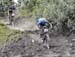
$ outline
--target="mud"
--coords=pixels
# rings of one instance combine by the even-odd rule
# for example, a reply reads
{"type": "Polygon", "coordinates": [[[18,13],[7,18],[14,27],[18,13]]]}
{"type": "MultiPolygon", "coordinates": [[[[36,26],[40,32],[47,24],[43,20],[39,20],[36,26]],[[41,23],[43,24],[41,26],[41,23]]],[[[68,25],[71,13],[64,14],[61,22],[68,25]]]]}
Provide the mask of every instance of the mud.
{"type": "Polygon", "coordinates": [[[10,43],[6,45],[0,49],[0,57],[75,57],[75,40],[74,42],[75,35],[73,34],[72,34],[68,37],[60,35],[56,37],[50,37],[51,40],[49,45],[50,47],[50,49],[45,48],[42,43],[41,45],[40,42],[41,44],[39,36],[36,32],[30,32],[30,33],[26,31],[18,38],[18,39],[13,42],[10,43]],[[33,40],[35,41],[32,41],[33,40]]]}

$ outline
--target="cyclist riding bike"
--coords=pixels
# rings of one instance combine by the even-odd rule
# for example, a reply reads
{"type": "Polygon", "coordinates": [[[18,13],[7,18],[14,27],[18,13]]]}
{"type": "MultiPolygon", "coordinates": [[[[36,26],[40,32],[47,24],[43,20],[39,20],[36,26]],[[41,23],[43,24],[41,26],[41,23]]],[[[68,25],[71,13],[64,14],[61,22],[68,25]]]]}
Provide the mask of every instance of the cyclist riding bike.
{"type": "Polygon", "coordinates": [[[11,5],[10,5],[8,9],[9,20],[9,24],[12,25],[14,17],[15,17],[15,10],[16,10],[15,6],[11,5]]]}
{"type": "Polygon", "coordinates": [[[45,44],[43,43],[47,43],[45,47],[49,48],[48,41],[50,40],[48,32],[50,25],[47,19],[43,18],[39,18],[37,22],[37,25],[39,30],[40,38],[44,41],[41,43],[45,44]]]}

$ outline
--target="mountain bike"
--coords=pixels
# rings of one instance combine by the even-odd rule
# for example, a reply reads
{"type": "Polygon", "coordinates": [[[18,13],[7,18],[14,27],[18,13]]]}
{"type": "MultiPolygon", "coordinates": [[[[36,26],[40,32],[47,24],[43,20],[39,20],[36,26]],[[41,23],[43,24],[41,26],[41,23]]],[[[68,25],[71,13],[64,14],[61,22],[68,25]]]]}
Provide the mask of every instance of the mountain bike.
{"type": "Polygon", "coordinates": [[[45,47],[49,49],[49,43],[50,39],[49,34],[49,27],[48,29],[45,25],[41,30],[40,28],[40,38],[42,38],[43,44],[45,44],[44,48],[45,47]]]}

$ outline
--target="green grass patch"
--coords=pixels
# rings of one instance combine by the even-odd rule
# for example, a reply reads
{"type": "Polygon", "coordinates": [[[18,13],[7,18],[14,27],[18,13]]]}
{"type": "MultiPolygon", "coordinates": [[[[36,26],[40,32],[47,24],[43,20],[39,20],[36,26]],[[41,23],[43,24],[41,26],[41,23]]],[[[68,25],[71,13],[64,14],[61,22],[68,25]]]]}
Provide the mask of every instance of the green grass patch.
{"type": "Polygon", "coordinates": [[[7,27],[3,24],[0,24],[0,45],[2,45],[6,43],[7,42],[9,42],[15,40],[20,36],[21,32],[17,30],[12,30],[7,27]]]}
{"type": "Polygon", "coordinates": [[[31,12],[29,10],[25,9],[20,9],[20,16],[22,17],[26,16],[30,16],[31,14],[31,12]]]}

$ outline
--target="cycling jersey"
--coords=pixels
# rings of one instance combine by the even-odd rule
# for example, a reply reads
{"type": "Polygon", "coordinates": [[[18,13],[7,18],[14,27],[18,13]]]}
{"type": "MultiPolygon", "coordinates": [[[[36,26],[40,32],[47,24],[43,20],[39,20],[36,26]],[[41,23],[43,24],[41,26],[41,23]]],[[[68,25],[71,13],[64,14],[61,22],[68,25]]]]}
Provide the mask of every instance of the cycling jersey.
{"type": "Polygon", "coordinates": [[[45,19],[44,23],[42,18],[39,18],[38,21],[38,25],[43,26],[44,26],[49,23],[45,18],[44,21],[45,19]]]}

